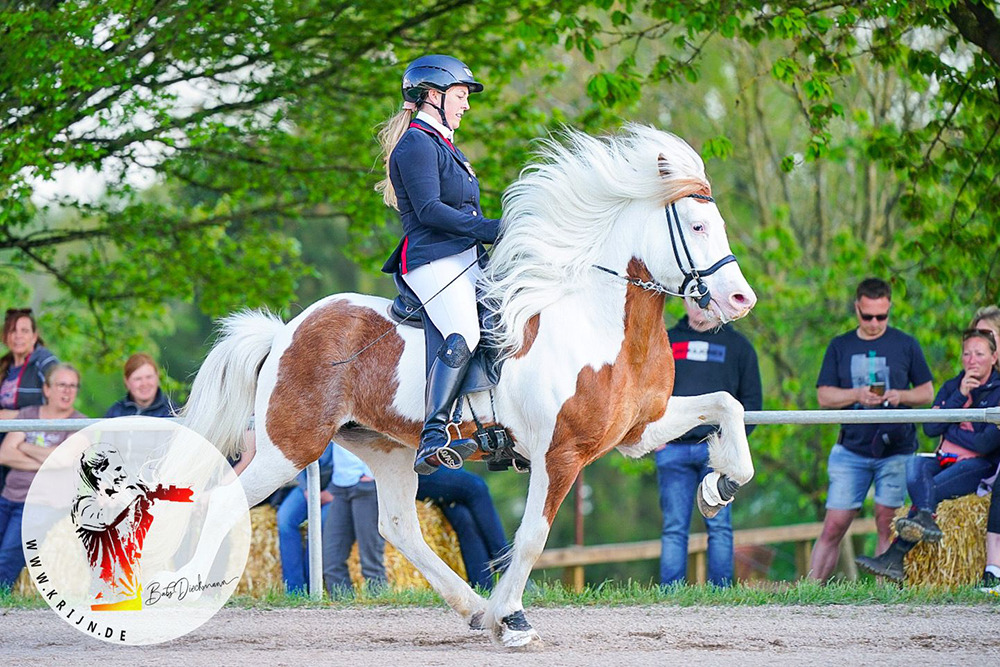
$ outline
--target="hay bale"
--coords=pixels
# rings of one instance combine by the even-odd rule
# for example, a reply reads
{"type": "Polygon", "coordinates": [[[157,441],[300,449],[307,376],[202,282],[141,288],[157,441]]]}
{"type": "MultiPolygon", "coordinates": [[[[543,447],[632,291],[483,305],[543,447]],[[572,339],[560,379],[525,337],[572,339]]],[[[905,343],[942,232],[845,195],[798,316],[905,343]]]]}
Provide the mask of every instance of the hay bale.
{"type": "MultiPolygon", "coordinates": [[[[275,509],[268,505],[251,509],[251,542],[246,569],[237,588],[236,594],[264,595],[271,591],[283,589],[275,509]]],[[[459,576],[465,578],[466,574],[456,534],[439,508],[429,501],[417,502],[417,511],[422,533],[426,542],[459,576]]],[[[387,542],[384,557],[384,564],[389,584],[396,589],[425,589],[430,587],[428,582],[404,556],[387,542]]],[[[357,545],[355,543],[348,561],[352,582],[358,587],[362,581],[357,545]]]]}
{"type": "Polygon", "coordinates": [[[234,595],[264,595],[272,591],[281,591],[285,588],[282,577],[277,522],[277,510],[270,505],[261,505],[250,510],[251,528],[250,546],[245,569],[234,595]]]}
{"type": "MultiPolygon", "coordinates": [[[[942,540],[936,544],[921,542],[907,556],[905,562],[906,584],[911,585],[952,587],[972,585],[980,581],[985,565],[985,535],[990,496],[981,497],[971,494],[952,500],[947,500],[940,503],[937,510],[937,521],[943,532],[942,540]]],[[[896,514],[896,518],[907,515],[907,508],[900,508],[896,514]]],[[[896,530],[893,525],[893,538],[896,530]]]]}

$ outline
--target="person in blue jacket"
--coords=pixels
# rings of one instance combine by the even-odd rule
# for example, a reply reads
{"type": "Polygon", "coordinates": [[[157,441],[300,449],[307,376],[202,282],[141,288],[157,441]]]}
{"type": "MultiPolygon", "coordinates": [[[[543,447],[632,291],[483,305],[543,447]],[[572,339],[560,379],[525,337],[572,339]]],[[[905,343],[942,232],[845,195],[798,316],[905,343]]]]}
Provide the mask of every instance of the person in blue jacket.
{"type": "MultiPolygon", "coordinates": [[[[907,464],[907,488],[913,504],[907,516],[897,519],[895,525],[898,536],[880,557],[861,556],[855,560],[866,571],[900,581],[904,578],[904,556],[921,541],[938,542],[943,535],[933,516],[941,500],[955,498],[975,492],[981,480],[990,476],[1000,460],[1000,438],[996,437],[996,428],[986,423],[925,423],[924,432],[928,437],[941,437],[935,456],[913,456],[907,464]]],[[[943,385],[936,396],[933,407],[939,409],[984,408],[1000,405],[1000,373],[995,368],[998,355],[997,344],[991,332],[968,330],[963,335],[963,371],[943,385]]]]}
{"type": "Polygon", "coordinates": [[[126,396],[114,403],[105,413],[105,418],[113,418],[125,416],[174,417],[178,411],[176,406],[160,387],[159,369],[154,359],[150,355],[143,353],[135,353],[129,357],[124,367],[124,381],[127,391],[126,396]]]}
{"type": "Polygon", "coordinates": [[[425,419],[414,467],[419,474],[430,474],[441,464],[455,469],[478,448],[473,439],[449,440],[447,429],[451,409],[481,336],[475,289],[487,259],[484,243],[495,243],[501,221],[483,216],[478,179],[468,160],[452,141],[469,104],[470,95],[484,90],[465,63],[446,55],[426,55],[412,62],[405,71],[402,82],[403,109],[386,123],[379,136],[386,158],[387,177],[377,187],[387,204],[399,211],[405,236],[383,267],[385,273],[398,274],[423,302],[426,314],[445,339],[428,371],[425,398],[425,419]]]}

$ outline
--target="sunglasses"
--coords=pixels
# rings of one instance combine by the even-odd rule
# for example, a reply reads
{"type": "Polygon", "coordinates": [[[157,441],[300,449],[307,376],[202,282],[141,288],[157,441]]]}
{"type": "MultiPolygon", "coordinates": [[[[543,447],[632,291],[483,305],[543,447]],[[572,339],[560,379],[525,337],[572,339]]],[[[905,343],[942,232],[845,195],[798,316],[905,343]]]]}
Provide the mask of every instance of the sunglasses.
{"type": "Polygon", "coordinates": [[[863,313],[859,311],[858,314],[861,319],[866,322],[869,322],[873,320],[877,320],[880,322],[886,321],[890,315],[888,313],[880,314],[869,314],[863,313]]]}
{"type": "Polygon", "coordinates": [[[33,313],[32,308],[7,308],[5,317],[9,318],[13,316],[30,315],[33,313]]]}
{"type": "Polygon", "coordinates": [[[969,329],[963,332],[963,342],[974,336],[982,335],[989,339],[996,346],[996,342],[994,334],[991,330],[979,328],[980,329],[969,329]]]}

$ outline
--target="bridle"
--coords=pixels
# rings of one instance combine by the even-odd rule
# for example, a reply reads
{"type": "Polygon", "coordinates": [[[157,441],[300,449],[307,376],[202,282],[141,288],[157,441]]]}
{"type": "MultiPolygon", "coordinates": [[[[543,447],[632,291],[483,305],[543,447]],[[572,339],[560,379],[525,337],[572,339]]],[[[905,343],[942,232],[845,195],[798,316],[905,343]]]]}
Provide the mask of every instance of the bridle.
{"type": "MultiPolygon", "coordinates": [[[[695,268],[676,208],[676,202],[671,202],[665,209],[672,248],[677,264],[684,278],[678,290],[672,290],[653,280],[645,281],[620,274],[615,271],[599,265],[592,265],[597,269],[622,279],[629,283],[645,290],[676,297],[694,299],[698,306],[703,309],[707,308],[711,301],[711,292],[703,278],[712,275],[724,266],[737,260],[733,254],[727,255],[705,269],[695,268]],[[689,269],[685,270],[678,247],[678,238],[689,269]],[[686,292],[693,281],[694,289],[690,294],[686,292]]],[[[713,204],[715,200],[711,196],[693,193],[685,196],[713,204]]]]}

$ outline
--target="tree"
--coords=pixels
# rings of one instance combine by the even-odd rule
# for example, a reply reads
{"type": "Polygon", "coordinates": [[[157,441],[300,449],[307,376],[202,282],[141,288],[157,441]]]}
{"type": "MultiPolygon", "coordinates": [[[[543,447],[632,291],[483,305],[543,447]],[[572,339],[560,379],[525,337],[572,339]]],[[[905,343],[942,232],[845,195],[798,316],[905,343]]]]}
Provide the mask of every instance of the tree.
{"type": "MultiPolygon", "coordinates": [[[[1000,128],[998,26],[995,2],[873,2],[695,2],[599,3],[608,13],[578,13],[564,45],[594,63],[586,88],[594,105],[636,119],[665,122],[682,136],[703,138],[701,145],[746,273],[762,298],[746,322],[764,363],[767,408],[815,407],[815,375],[828,338],[851,326],[848,305],[854,285],[867,274],[889,277],[896,287],[895,323],[920,338],[935,367],[938,383],[956,372],[957,331],[966,324],[975,306],[998,301],[1000,147],[995,138],[1000,128]]],[[[822,515],[826,456],[835,428],[766,427],[755,432],[753,445],[763,483],[782,480],[796,490],[799,503],[822,515]]]]}
{"type": "MultiPolygon", "coordinates": [[[[248,304],[285,308],[305,270],[296,241],[286,231],[290,221],[338,215],[351,223],[356,257],[383,255],[397,229],[384,229],[393,219],[371,190],[380,171],[372,127],[398,109],[401,67],[419,54],[440,50],[461,53],[491,85],[485,97],[493,106],[476,128],[492,142],[509,141],[514,119],[525,115],[498,102],[503,83],[551,41],[546,32],[554,13],[574,2],[435,0],[412,3],[269,0],[112,1],[97,3],[70,0],[47,2],[7,2],[0,17],[0,167],[0,266],[8,277],[40,272],[57,280],[67,298],[49,305],[56,337],[93,333],[80,348],[115,358],[124,354],[121,341],[166,324],[165,299],[195,300],[208,315],[216,316],[248,304]],[[97,173],[107,182],[107,195],[94,203],[63,197],[38,209],[31,197],[37,184],[64,168],[97,173]],[[135,173],[146,174],[161,186],[152,192],[134,185],[135,173]]],[[[507,168],[499,159],[485,170],[507,168]]]]}

